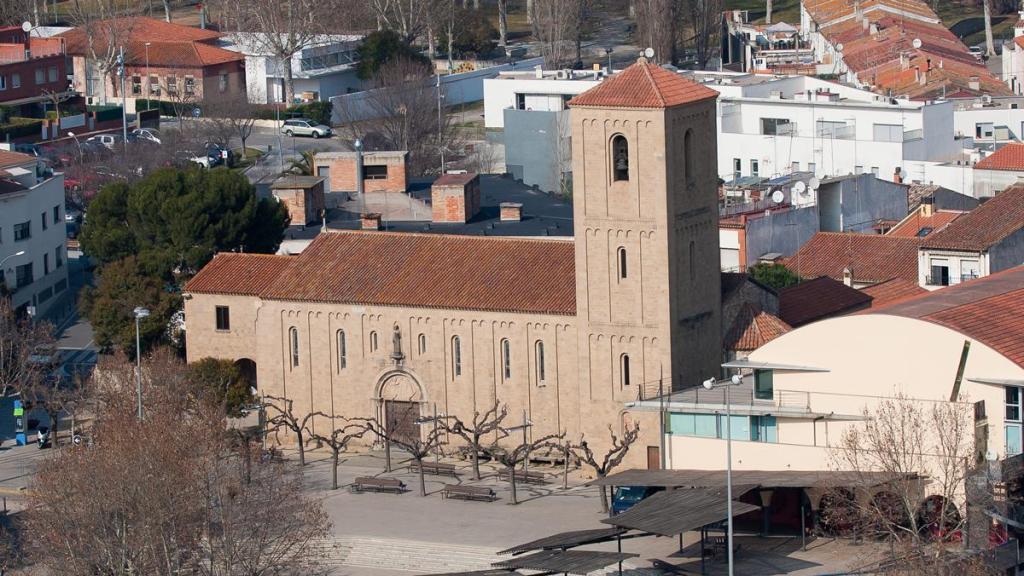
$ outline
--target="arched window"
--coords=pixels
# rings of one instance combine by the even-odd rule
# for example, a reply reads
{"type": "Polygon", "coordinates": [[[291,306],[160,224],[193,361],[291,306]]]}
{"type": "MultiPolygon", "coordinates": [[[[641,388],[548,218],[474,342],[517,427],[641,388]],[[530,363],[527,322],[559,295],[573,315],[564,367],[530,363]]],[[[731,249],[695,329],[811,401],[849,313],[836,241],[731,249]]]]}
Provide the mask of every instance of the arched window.
{"type": "Polygon", "coordinates": [[[452,338],[452,372],[454,377],[461,376],[462,371],[461,366],[461,343],[459,335],[452,338]]]}
{"type": "Polygon", "coordinates": [[[620,247],[617,249],[617,253],[618,275],[619,279],[626,279],[628,275],[627,264],[627,253],[625,247],[620,247]]]}
{"type": "Polygon", "coordinates": [[[347,361],[346,338],[344,330],[338,330],[336,333],[337,361],[338,372],[347,367],[347,361]]]}
{"type": "Polygon", "coordinates": [[[420,356],[426,353],[426,335],[421,333],[418,337],[418,349],[420,356]]]}
{"type": "Polygon", "coordinates": [[[502,373],[504,381],[511,378],[510,343],[508,339],[502,339],[500,344],[501,348],[502,373]]]}
{"type": "Polygon", "coordinates": [[[692,183],[694,179],[694,158],[692,130],[688,129],[684,136],[684,171],[685,181],[688,183],[692,183]]]}
{"type": "Polygon", "coordinates": [[[545,364],[544,345],[542,341],[538,340],[535,344],[535,355],[536,375],[537,385],[541,386],[545,384],[545,364]]]}
{"type": "Polygon", "coordinates": [[[289,328],[289,338],[291,354],[291,363],[292,367],[299,367],[299,341],[297,329],[294,327],[289,328]]]}
{"type": "Polygon", "coordinates": [[[369,338],[369,345],[371,353],[376,352],[378,348],[378,340],[376,331],[371,331],[369,338]]]}
{"type": "Polygon", "coordinates": [[[613,137],[611,145],[612,155],[613,181],[629,181],[629,156],[628,143],[624,135],[619,134],[613,137]]]}
{"type": "Polygon", "coordinates": [[[628,354],[622,354],[620,358],[620,378],[622,386],[629,386],[631,382],[630,377],[630,359],[628,354]]]}

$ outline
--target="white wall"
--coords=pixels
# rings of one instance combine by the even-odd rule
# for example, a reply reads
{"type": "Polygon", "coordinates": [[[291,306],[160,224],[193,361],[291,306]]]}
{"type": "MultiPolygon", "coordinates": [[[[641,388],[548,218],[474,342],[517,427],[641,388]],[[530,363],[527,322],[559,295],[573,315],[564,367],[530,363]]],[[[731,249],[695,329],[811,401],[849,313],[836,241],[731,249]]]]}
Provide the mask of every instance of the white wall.
{"type": "Polygon", "coordinates": [[[539,79],[525,75],[505,76],[485,79],[483,83],[484,99],[484,119],[486,128],[504,128],[504,122],[503,111],[508,108],[515,108],[516,94],[539,95],[555,95],[559,97],[563,95],[577,95],[597,85],[600,81],[592,79],[559,80],[549,78],[539,79]]]}
{"type": "Polygon", "coordinates": [[[944,285],[937,283],[930,283],[928,278],[932,273],[931,269],[932,265],[944,266],[948,267],[949,285],[959,284],[963,276],[972,276],[982,277],[990,274],[990,265],[987,253],[948,251],[922,248],[918,254],[919,285],[929,290],[941,289],[944,285]]]}
{"type": "MultiPolygon", "coordinates": [[[[16,192],[0,195],[0,261],[22,250],[27,253],[22,256],[13,256],[4,263],[4,275],[8,288],[14,291],[12,302],[16,308],[26,304],[37,306],[37,316],[46,316],[65,293],[58,294],[41,303],[37,301],[38,295],[62,280],[67,281],[66,231],[63,181],[63,174],[58,174],[23,192],[16,192]],[[33,264],[34,283],[16,290],[16,267],[30,262],[33,264]],[[14,237],[14,225],[23,222],[30,222],[30,238],[15,242],[14,237]],[[64,265],[58,268],[56,264],[55,252],[59,247],[64,265]],[[53,223],[53,209],[59,205],[59,220],[53,223]],[[42,213],[46,213],[47,229],[43,231],[41,217],[42,213]],[[49,274],[44,274],[44,254],[49,264],[49,274]]],[[[36,161],[32,160],[27,166],[34,171],[36,161]]]]}
{"type": "MultiPolygon", "coordinates": [[[[1022,140],[1022,124],[1024,124],[1024,109],[1020,108],[1014,109],[1004,107],[992,108],[971,108],[954,111],[954,129],[956,133],[983,142],[987,140],[976,138],[976,124],[981,123],[990,123],[996,126],[1005,126],[1009,129],[1012,139],[1022,140]]],[[[1024,75],[1020,78],[1024,81],[1024,75]]],[[[986,141],[992,142],[992,138],[986,141]]]]}
{"type": "Polygon", "coordinates": [[[720,258],[720,266],[722,271],[740,271],[740,235],[744,231],[740,229],[727,229],[719,228],[720,258]]]}

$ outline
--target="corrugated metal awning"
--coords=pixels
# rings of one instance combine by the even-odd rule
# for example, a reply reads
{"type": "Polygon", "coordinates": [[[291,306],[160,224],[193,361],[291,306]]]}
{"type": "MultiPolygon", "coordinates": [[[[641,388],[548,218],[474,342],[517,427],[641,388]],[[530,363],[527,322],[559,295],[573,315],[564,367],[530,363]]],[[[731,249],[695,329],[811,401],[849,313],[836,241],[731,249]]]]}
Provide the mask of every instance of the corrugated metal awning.
{"type": "Polygon", "coordinates": [[[604,528],[564,532],[536,540],[500,551],[499,554],[519,554],[533,550],[564,549],[611,540],[628,531],[614,526],[613,528],[604,528]]]}
{"type": "MultiPolygon", "coordinates": [[[[659,492],[643,500],[625,512],[601,521],[616,526],[664,536],[673,536],[701,528],[727,519],[727,500],[724,487],[712,488],[678,489],[659,492]]],[[[733,501],[732,506],[733,517],[761,509],[755,505],[733,501]]],[[[750,490],[750,486],[734,489],[732,497],[737,497],[750,490]]]]}
{"type": "Polygon", "coordinates": [[[607,567],[627,559],[637,557],[637,554],[593,551],[569,550],[565,551],[557,550],[545,550],[526,556],[522,556],[495,563],[494,567],[510,569],[523,569],[585,576],[590,573],[607,567]]]}

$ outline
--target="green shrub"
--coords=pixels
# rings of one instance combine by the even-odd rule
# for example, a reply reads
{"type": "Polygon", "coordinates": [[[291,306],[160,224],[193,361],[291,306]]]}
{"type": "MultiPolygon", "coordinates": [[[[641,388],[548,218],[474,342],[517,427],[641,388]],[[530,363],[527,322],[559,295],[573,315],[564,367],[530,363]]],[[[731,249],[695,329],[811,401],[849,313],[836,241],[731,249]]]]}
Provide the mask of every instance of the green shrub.
{"type": "Polygon", "coordinates": [[[41,135],[41,127],[43,120],[37,119],[15,117],[11,117],[6,124],[0,124],[0,140],[5,140],[7,137],[14,138],[37,135],[41,135]]]}

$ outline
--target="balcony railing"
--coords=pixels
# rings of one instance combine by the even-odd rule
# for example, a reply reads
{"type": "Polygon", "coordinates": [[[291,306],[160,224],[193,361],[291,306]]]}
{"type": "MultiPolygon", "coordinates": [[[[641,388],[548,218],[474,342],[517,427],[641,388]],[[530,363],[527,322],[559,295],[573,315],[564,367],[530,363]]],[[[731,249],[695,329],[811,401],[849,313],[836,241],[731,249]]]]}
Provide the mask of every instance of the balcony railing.
{"type": "MultiPolygon", "coordinates": [[[[756,397],[752,384],[746,380],[741,385],[733,386],[730,390],[729,400],[732,406],[739,406],[784,408],[792,410],[809,411],[811,406],[810,397],[811,392],[775,389],[771,398],[761,399],[756,397]]],[[[696,404],[725,405],[725,387],[718,387],[708,390],[699,385],[685,390],[673,392],[664,399],[668,402],[696,404]]],[[[652,389],[649,385],[638,390],[638,401],[655,401],[659,398],[657,388],[652,389]]]]}
{"type": "Polygon", "coordinates": [[[946,286],[950,285],[950,278],[947,276],[936,276],[927,275],[925,278],[925,284],[929,286],[946,286]]]}

